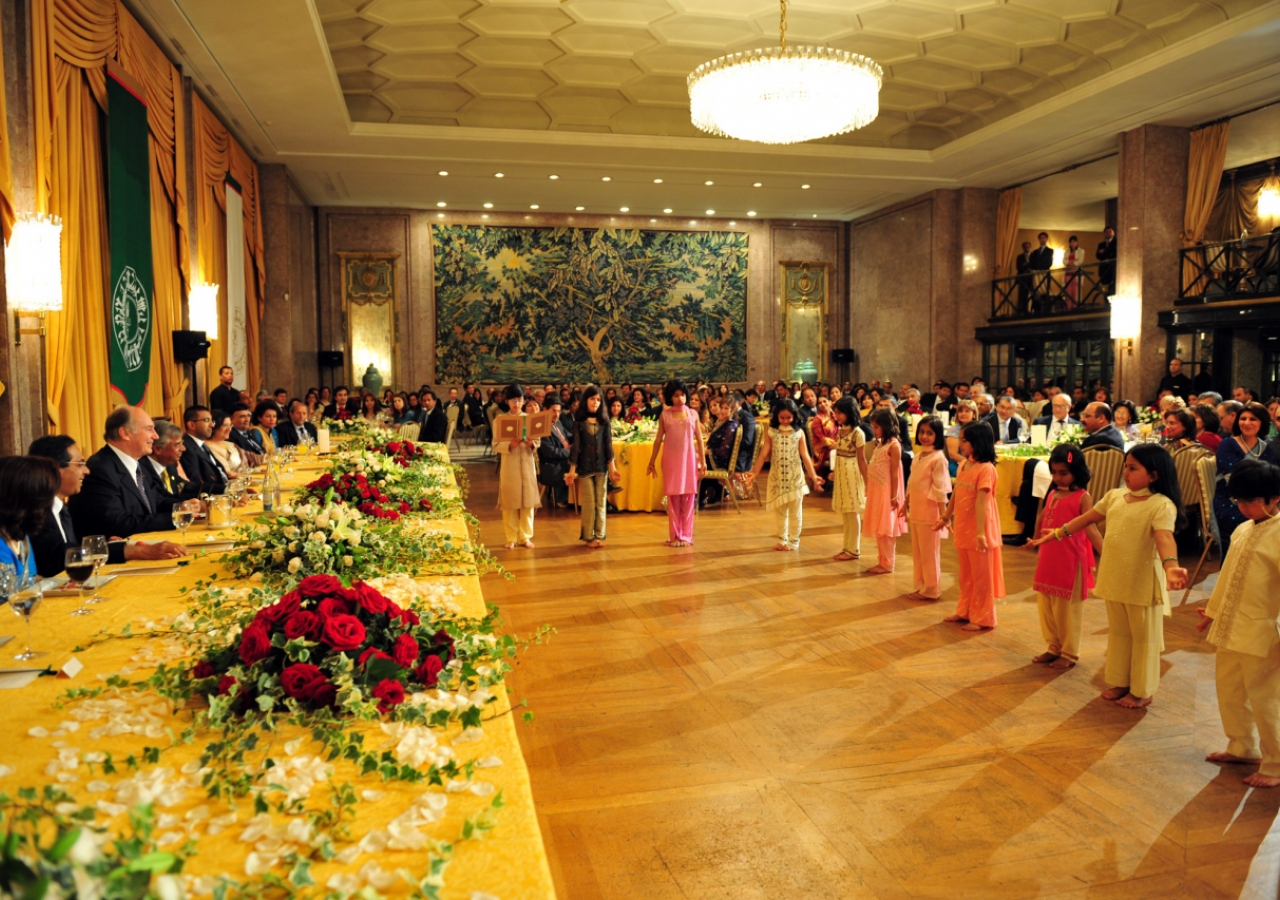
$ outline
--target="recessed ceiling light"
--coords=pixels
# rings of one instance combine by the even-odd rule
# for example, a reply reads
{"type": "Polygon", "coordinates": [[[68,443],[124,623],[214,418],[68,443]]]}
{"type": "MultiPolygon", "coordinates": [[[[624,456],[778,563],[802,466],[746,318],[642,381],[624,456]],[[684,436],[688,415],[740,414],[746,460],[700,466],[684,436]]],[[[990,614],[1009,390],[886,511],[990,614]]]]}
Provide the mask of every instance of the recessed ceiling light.
{"type": "Polygon", "coordinates": [[[736,226],[736,221],[730,221],[729,224],[730,227],[732,227],[736,226]]]}
{"type": "Polygon", "coordinates": [[[652,183],[659,184],[663,183],[663,179],[659,178],[655,178],[652,183]]]}
{"type": "Polygon", "coordinates": [[[531,204],[529,209],[535,210],[539,209],[539,205],[537,204],[531,204]]]}
{"type": "Polygon", "coordinates": [[[448,172],[443,170],[438,172],[439,177],[440,176],[448,176],[448,172]]]}
{"type": "Polygon", "coordinates": [[[715,183],[714,182],[710,180],[703,182],[707,186],[711,186],[715,183]]]}
{"type": "Polygon", "coordinates": [[[486,220],[490,217],[489,216],[488,214],[482,214],[481,218],[486,220]]]}
{"type": "Polygon", "coordinates": [[[493,203],[485,203],[483,204],[484,208],[489,209],[493,208],[493,203]]]}
{"type": "Polygon", "coordinates": [[[762,183],[758,182],[757,182],[752,185],[757,188],[762,187],[762,183]]]}
{"type": "Polygon", "coordinates": [[[754,217],[757,215],[756,211],[749,211],[747,215],[750,217],[754,217]]]}
{"type": "Polygon", "coordinates": [[[499,172],[500,173],[495,173],[494,177],[498,178],[502,178],[505,177],[503,173],[499,172]]]}
{"type": "Polygon", "coordinates": [[[809,189],[811,185],[807,184],[802,184],[800,189],[809,189]]]}
{"type": "Polygon", "coordinates": [[[437,207],[441,208],[445,208],[446,207],[446,203],[442,201],[437,203],[437,207]]]}
{"type": "Polygon", "coordinates": [[[674,211],[670,208],[666,208],[662,211],[666,214],[670,214],[674,211]]]}
{"type": "Polygon", "coordinates": [[[715,210],[711,209],[705,211],[708,216],[712,216],[715,215],[715,210]]]}
{"type": "Polygon", "coordinates": [[[621,206],[620,211],[625,213],[629,211],[629,207],[622,207],[621,206]]]}
{"type": "Polygon", "coordinates": [[[446,214],[442,213],[438,213],[438,218],[444,218],[446,214]]]}
{"type": "Polygon", "coordinates": [[[692,226],[696,226],[696,220],[690,220],[689,224],[692,226]]]}
{"type": "Polygon", "coordinates": [[[577,206],[574,208],[578,211],[582,211],[586,208],[582,206],[577,206]]]}
{"type": "Polygon", "coordinates": [[[603,176],[605,177],[602,177],[602,181],[607,182],[611,181],[611,177],[607,176],[603,176]]]}
{"type": "Polygon", "coordinates": [[[813,214],[812,217],[812,218],[816,218],[818,217],[817,214],[813,214]]]}
{"type": "Polygon", "coordinates": [[[650,221],[651,223],[655,223],[657,222],[656,218],[651,218],[650,221]]]}
{"type": "Polygon", "coordinates": [[[550,180],[558,180],[559,176],[554,174],[549,176],[550,180]]]}

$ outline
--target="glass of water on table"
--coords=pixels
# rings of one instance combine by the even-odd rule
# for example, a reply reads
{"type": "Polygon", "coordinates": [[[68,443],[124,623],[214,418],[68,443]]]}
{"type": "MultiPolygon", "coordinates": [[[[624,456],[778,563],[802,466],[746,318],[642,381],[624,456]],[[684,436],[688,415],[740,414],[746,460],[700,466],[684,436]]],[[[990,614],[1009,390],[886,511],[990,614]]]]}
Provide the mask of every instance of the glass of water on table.
{"type": "Polygon", "coordinates": [[[195,518],[195,512],[184,504],[173,506],[171,514],[173,525],[181,530],[183,544],[186,545],[186,539],[187,529],[193,522],[195,518]]]}
{"type": "Polygon", "coordinates": [[[95,603],[105,602],[109,598],[104,598],[99,595],[100,580],[98,574],[100,567],[109,560],[109,546],[107,537],[103,535],[91,535],[83,538],[82,543],[82,548],[87,551],[93,566],[93,573],[94,581],[93,596],[86,602],[95,603]]]}
{"type": "Polygon", "coordinates": [[[43,652],[34,650],[31,645],[31,616],[43,600],[41,580],[25,573],[16,577],[16,585],[8,596],[9,605],[12,611],[26,622],[27,639],[25,648],[21,653],[15,654],[14,660],[29,661],[47,655],[43,652]]]}

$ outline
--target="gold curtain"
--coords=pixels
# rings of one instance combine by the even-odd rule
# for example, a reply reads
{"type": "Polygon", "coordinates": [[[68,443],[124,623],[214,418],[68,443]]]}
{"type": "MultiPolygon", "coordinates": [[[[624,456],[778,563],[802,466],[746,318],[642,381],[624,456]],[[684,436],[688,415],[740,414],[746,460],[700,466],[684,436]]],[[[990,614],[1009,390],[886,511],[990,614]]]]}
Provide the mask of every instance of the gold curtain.
{"type": "Polygon", "coordinates": [[[1013,274],[1014,263],[1018,255],[1017,237],[1022,201],[1022,187],[1008,188],[1000,193],[997,213],[995,277],[1002,278],[1013,274]]]}
{"type": "MultiPolygon", "coordinates": [[[[197,263],[202,281],[219,284],[218,307],[220,335],[225,336],[228,322],[226,289],[228,274],[226,270],[226,213],[225,178],[228,173],[241,187],[243,200],[245,272],[236,276],[245,278],[246,310],[246,337],[248,370],[245,374],[246,389],[252,394],[261,388],[260,330],[265,292],[265,275],[260,194],[257,165],[197,95],[193,100],[194,151],[197,189],[196,207],[199,224],[197,235],[197,263]]],[[[227,362],[225,338],[211,342],[208,360],[209,372],[214,373],[227,362]]]]}
{"type": "MultiPolygon", "coordinates": [[[[1185,249],[1203,242],[1218,192],[1225,160],[1230,122],[1225,121],[1192,132],[1189,151],[1187,196],[1184,215],[1184,227],[1181,238],[1185,249]]],[[[1193,255],[1198,256],[1199,267],[1190,259],[1184,260],[1182,278],[1188,294],[1202,294],[1207,285],[1205,277],[1198,274],[1204,263],[1203,251],[1196,251],[1193,255]]]]}
{"type": "Polygon", "coordinates": [[[1227,241],[1238,240],[1246,233],[1253,235],[1265,233],[1280,225],[1280,217],[1259,215],[1258,205],[1260,196],[1265,189],[1280,192],[1280,177],[1275,174],[1240,181],[1233,170],[1227,183],[1218,193],[1215,205],[1206,230],[1206,239],[1213,241],[1227,241]]]}
{"type": "Polygon", "coordinates": [[[7,125],[7,112],[5,96],[4,63],[2,34],[0,36],[0,236],[7,244],[15,219],[15,211],[13,201],[13,184],[11,162],[11,148],[7,125]]]}

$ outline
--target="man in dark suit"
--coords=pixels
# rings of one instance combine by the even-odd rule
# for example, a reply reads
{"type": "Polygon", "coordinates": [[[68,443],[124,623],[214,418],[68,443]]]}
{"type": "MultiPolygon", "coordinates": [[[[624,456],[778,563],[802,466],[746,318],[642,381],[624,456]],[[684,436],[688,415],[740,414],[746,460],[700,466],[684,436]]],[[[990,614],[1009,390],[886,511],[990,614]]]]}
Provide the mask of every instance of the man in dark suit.
{"type": "Polygon", "coordinates": [[[127,537],[139,532],[166,531],[174,528],[171,517],[173,502],[162,497],[154,490],[154,481],[142,467],[143,458],[150,454],[157,436],[151,417],[141,408],[120,406],[107,417],[105,435],[106,445],[88,460],[88,471],[78,494],[70,498],[70,510],[76,534],[127,537]]]}
{"type": "Polygon", "coordinates": [[[210,411],[205,406],[195,405],[184,410],[184,428],[186,433],[183,439],[184,449],[181,458],[181,466],[190,482],[198,486],[198,493],[223,494],[229,477],[220,463],[204,443],[212,437],[213,421],[210,411]]]}
{"type": "Polygon", "coordinates": [[[219,371],[220,384],[210,392],[210,408],[228,411],[235,405],[240,403],[240,392],[231,385],[234,380],[234,370],[229,366],[223,366],[219,371]]]}
{"type": "Polygon", "coordinates": [[[157,434],[151,453],[145,460],[144,468],[155,481],[154,488],[163,499],[181,502],[200,497],[201,485],[189,478],[180,462],[186,450],[183,430],[168,422],[156,422],[155,426],[157,434]]]}
{"type": "Polygon", "coordinates": [[[1182,362],[1179,358],[1175,357],[1169,360],[1167,375],[1163,376],[1158,388],[1158,393],[1168,391],[1180,398],[1185,402],[1193,389],[1193,380],[1182,371],[1182,362]]]}
{"type": "Polygon", "coordinates": [[[1110,293],[1115,283],[1117,250],[1115,229],[1108,227],[1104,229],[1104,240],[1097,246],[1096,257],[1099,263],[1099,282],[1106,292],[1110,293]]]}
{"type": "Polygon", "coordinates": [[[1031,272],[1031,257],[1032,243],[1023,241],[1022,252],[1015,260],[1016,280],[1019,312],[1025,314],[1031,312],[1031,301],[1033,282],[1034,277],[1031,272]]]}
{"type": "Polygon", "coordinates": [[[334,402],[327,406],[324,411],[324,418],[337,419],[340,413],[344,411],[348,414],[355,415],[359,413],[359,400],[354,401],[350,398],[347,386],[340,385],[334,388],[334,402]]]}
{"type": "Polygon", "coordinates": [[[307,421],[307,406],[302,400],[294,399],[288,403],[288,418],[277,425],[277,432],[280,446],[295,446],[300,443],[303,435],[308,435],[314,443],[317,438],[317,432],[314,425],[307,421]]]}
{"type": "MultiPolygon", "coordinates": [[[[65,569],[65,550],[79,547],[81,542],[66,502],[78,493],[89,471],[87,461],[74,439],[66,435],[51,435],[35,439],[28,451],[29,455],[49,458],[59,465],[62,478],[61,486],[43,526],[30,536],[38,573],[45,578],[55,577],[65,569]]],[[[113,541],[109,543],[109,564],[121,564],[130,559],[152,560],[178,558],[187,553],[181,545],[166,541],[152,543],[113,541]]]]}
{"type": "Polygon", "coordinates": [[[1046,426],[1048,430],[1048,437],[1053,438],[1065,427],[1069,425],[1080,425],[1079,421],[1070,417],[1071,399],[1067,394],[1057,393],[1051,402],[1051,415],[1037,417],[1032,424],[1046,426]]]}
{"type": "Polygon", "coordinates": [[[1035,306],[1035,311],[1039,311],[1046,301],[1049,291],[1049,271],[1053,266],[1053,250],[1048,244],[1049,235],[1042,231],[1038,236],[1039,246],[1030,252],[1029,265],[1032,274],[1033,292],[1033,302],[1035,306]]]}
{"type": "Polygon", "coordinates": [[[228,439],[240,450],[245,459],[246,465],[250,467],[260,465],[265,457],[265,449],[258,440],[254,432],[250,430],[252,419],[252,412],[249,407],[241,403],[237,403],[229,411],[232,422],[232,428],[228,439]]]}
{"type": "Polygon", "coordinates": [[[562,405],[560,398],[557,394],[547,394],[545,410],[554,412],[556,416],[551,435],[542,439],[537,450],[540,467],[538,478],[539,482],[547,486],[554,506],[559,507],[567,506],[568,490],[564,476],[568,469],[571,441],[560,420],[562,405]]]}
{"type": "Polygon", "coordinates": [[[1125,446],[1123,434],[1112,424],[1113,415],[1109,406],[1101,402],[1094,402],[1087,405],[1082,414],[1081,423],[1088,435],[1081,443],[1082,448],[1110,446],[1123,451],[1125,446]]]}
{"type": "Polygon", "coordinates": [[[427,390],[422,393],[421,401],[423,412],[423,422],[419,435],[419,442],[426,443],[446,443],[448,431],[448,423],[446,415],[440,406],[433,391],[427,390]]]}
{"type": "Polygon", "coordinates": [[[1006,444],[1015,444],[1019,443],[1024,425],[1023,420],[1015,414],[1016,409],[1013,399],[1007,395],[1002,395],[997,401],[993,414],[985,420],[992,427],[997,443],[1006,444]]]}
{"type": "Polygon", "coordinates": [[[735,471],[746,472],[751,470],[754,459],[754,451],[757,438],[757,431],[756,412],[752,403],[748,402],[750,395],[746,398],[736,395],[740,405],[736,416],[742,435],[735,471]]]}

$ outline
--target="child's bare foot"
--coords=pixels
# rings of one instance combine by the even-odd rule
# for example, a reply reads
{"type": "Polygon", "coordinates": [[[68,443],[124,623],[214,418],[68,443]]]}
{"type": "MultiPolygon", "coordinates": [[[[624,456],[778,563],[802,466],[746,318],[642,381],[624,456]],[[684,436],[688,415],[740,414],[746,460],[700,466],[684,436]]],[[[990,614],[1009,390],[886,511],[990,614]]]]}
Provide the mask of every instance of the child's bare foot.
{"type": "Polygon", "coordinates": [[[773,549],[777,551],[788,551],[790,548],[786,543],[780,542],[776,544],[773,549]]]}
{"type": "Polygon", "coordinates": [[[907,599],[912,600],[923,600],[927,599],[924,595],[919,592],[912,592],[907,595],[907,599]]]}
{"type": "Polygon", "coordinates": [[[512,549],[515,547],[515,543],[507,543],[503,545],[505,549],[512,549]]]}
{"type": "Polygon", "coordinates": [[[1060,658],[1059,655],[1047,651],[1031,659],[1032,662],[1038,664],[1049,664],[1060,658]]]}
{"type": "Polygon", "coordinates": [[[523,542],[522,546],[527,549],[534,549],[535,545],[533,541],[530,539],[523,542]]]}
{"type": "Polygon", "coordinates": [[[877,565],[865,571],[865,575],[874,575],[889,574],[893,571],[880,565],[877,565]]]}
{"type": "Polygon", "coordinates": [[[994,626],[985,626],[974,623],[970,623],[962,626],[961,630],[973,632],[991,630],[994,626]]]}
{"type": "Polygon", "coordinates": [[[833,556],[833,560],[840,561],[845,561],[857,559],[857,555],[842,550],[841,552],[833,556]]]}
{"type": "Polygon", "coordinates": [[[1259,773],[1255,773],[1242,779],[1243,783],[1250,786],[1260,788],[1271,788],[1280,786],[1280,778],[1270,776],[1266,776],[1259,773]]]}
{"type": "Polygon", "coordinates": [[[943,621],[949,623],[968,623],[969,620],[965,617],[956,615],[945,617],[943,621]]]}
{"type": "Polygon", "coordinates": [[[691,546],[691,542],[681,541],[678,540],[669,542],[669,546],[676,548],[682,548],[686,547],[691,546]]]}
{"type": "Polygon", "coordinates": [[[1063,670],[1068,670],[1075,667],[1076,662],[1061,656],[1060,658],[1048,664],[1048,667],[1063,670]]]}
{"type": "Polygon", "coordinates": [[[1249,758],[1237,756],[1226,752],[1215,752],[1206,755],[1206,761],[1228,764],[1257,765],[1263,761],[1259,758],[1249,758]]]}
{"type": "Polygon", "coordinates": [[[1129,693],[1129,687],[1114,687],[1104,691],[1101,695],[1102,699],[1110,701],[1116,701],[1125,696],[1129,693]]]}
{"type": "Polygon", "coordinates": [[[1145,698],[1139,698],[1130,694],[1117,700],[1116,703],[1119,707],[1134,709],[1144,709],[1151,705],[1153,698],[1149,697],[1145,698]]]}

